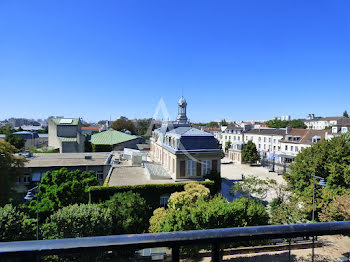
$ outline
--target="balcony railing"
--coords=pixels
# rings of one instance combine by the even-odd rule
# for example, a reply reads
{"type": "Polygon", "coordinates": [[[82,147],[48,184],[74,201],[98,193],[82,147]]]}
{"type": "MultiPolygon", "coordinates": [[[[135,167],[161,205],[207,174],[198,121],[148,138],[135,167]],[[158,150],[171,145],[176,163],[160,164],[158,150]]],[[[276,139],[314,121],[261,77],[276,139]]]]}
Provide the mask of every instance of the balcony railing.
{"type": "Polygon", "coordinates": [[[259,226],[236,228],[215,229],[177,232],[148,234],[103,236],[68,239],[49,240],[10,242],[0,243],[0,261],[6,261],[7,258],[32,255],[30,257],[39,257],[47,255],[77,253],[84,253],[95,250],[102,251],[117,251],[129,249],[138,249],[160,247],[168,247],[172,249],[172,261],[179,261],[180,255],[179,248],[191,245],[206,244],[210,244],[212,261],[219,261],[222,254],[221,244],[223,244],[246,241],[270,239],[278,239],[282,238],[287,239],[298,237],[308,237],[328,235],[350,234],[350,221],[344,222],[316,223],[287,225],[259,226]]]}

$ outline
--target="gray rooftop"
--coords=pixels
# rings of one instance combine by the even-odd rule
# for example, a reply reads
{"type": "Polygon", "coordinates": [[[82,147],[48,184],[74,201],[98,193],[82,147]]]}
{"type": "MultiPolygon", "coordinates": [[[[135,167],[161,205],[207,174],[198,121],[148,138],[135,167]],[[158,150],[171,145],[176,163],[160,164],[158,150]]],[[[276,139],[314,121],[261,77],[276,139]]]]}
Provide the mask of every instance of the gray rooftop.
{"type": "Polygon", "coordinates": [[[29,161],[25,165],[25,167],[59,167],[82,166],[89,166],[104,165],[107,159],[111,152],[104,152],[102,153],[37,153],[33,154],[33,157],[26,159],[29,161]],[[91,156],[91,159],[85,159],[85,156],[91,156]]]}

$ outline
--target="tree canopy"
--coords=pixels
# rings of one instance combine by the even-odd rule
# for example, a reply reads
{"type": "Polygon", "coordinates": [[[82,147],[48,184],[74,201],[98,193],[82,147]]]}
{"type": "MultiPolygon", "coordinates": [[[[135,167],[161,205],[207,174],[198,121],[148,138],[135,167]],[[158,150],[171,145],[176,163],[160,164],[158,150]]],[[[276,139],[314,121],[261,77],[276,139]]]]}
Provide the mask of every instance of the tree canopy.
{"type": "Polygon", "coordinates": [[[248,163],[253,164],[257,162],[258,161],[260,161],[260,157],[255,144],[250,140],[243,146],[242,153],[242,157],[243,161],[248,163]]]}
{"type": "Polygon", "coordinates": [[[302,120],[298,119],[290,120],[284,120],[275,119],[267,121],[266,120],[266,125],[270,128],[284,128],[288,127],[293,128],[301,128],[306,129],[307,127],[302,120]]]}
{"type": "Polygon", "coordinates": [[[346,134],[329,140],[323,140],[305,149],[296,156],[295,162],[291,164],[291,173],[284,173],[284,178],[287,180],[289,188],[293,191],[296,196],[304,205],[305,212],[311,214],[312,208],[313,182],[313,174],[314,174],[325,179],[327,186],[322,188],[317,182],[320,181],[317,179],[315,184],[316,210],[316,215],[321,211],[322,207],[330,204],[336,196],[344,195],[350,193],[350,144],[349,133],[346,134]]]}
{"type": "Polygon", "coordinates": [[[21,169],[24,165],[26,161],[23,157],[18,157],[14,155],[18,150],[10,144],[6,142],[0,142],[0,205],[7,203],[12,192],[12,189],[15,184],[17,176],[22,174],[23,169],[21,169]]]}
{"type": "Polygon", "coordinates": [[[111,129],[112,128],[115,130],[120,131],[124,129],[129,130],[132,134],[136,134],[136,132],[135,127],[132,121],[130,120],[120,118],[120,119],[115,120],[111,125],[111,129]]]}
{"type": "Polygon", "coordinates": [[[345,118],[349,118],[348,112],[345,110],[343,114],[343,115],[345,118]]]}
{"type": "Polygon", "coordinates": [[[148,118],[150,119],[143,119],[137,120],[137,124],[136,129],[138,135],[141,136],[150,136],[153,128],[152,118],[148,118]]]}
{"type": "MultiPolygon", "coordinates": [[[[87,191],[89,187],[98,185],[98,181],[94,172],[92,171],[81,171],[79,170],[69,171],[65,168],[59,169],[61,170],[49,171],[45,174],[40,183],[38,196],[40,201],[39,206],[39,211],[44,218],[60,208],[73,204],[88,203],[88,195],[87,191]]],[[[36,207],[36,200],[34,200],[30,204],[30,206],[34,211],[36,207]]]]}

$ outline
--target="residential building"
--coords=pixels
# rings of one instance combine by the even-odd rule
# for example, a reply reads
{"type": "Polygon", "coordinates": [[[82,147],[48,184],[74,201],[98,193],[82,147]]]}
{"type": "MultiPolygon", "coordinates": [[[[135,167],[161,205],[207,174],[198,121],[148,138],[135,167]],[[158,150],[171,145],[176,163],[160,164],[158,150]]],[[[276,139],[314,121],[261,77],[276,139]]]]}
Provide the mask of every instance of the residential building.
{"type": "Polygon", "coordinates": [[[223,152],[218,148],[216,139],[212,134],[190,126],[186,113],[187,103],[183,96],[178,102],[178,115],[176,121],[171,121],[163,122],[162,126],[158,129],[154,130],[150,139],[150,156],[153,161],[160,164],[170,175],[172,179],[176,181],[184,179],[189,179],[194,180],[203,179],[203,176],[213,170],[220,173],[221,153],[223,152]]]}
{"type": "Polygon", "coordinates": [[[244,128],[239,125],[235,123],[232,123],[228,124],[223,132],[222,131],[220,143],[221,144],[224,151],[226,152],[226,148],[228,143],[230,142],[231,145],[236,144],[241,144],[243,141],[243,134],[244,128]]]}
{"type": "Polygon", "coordinates": [[[331,130],[329,130],[326,134],[326,138],[327,140],[331,139],[336,136],[340,136],[340,135],[348,132],[349,130],[350,132],[350,118],[343,118],[338,120],[337,119],[337,124],[333,126],[331,130]]]}
{"type": "Polygon", "coordinates": [[[144,139],[141,137],[136,136],[117,131],[113,129],[109,129],[109,130],[102,132],[94,134],[91,137],[91,143],[92,145],[101,146],[110,146],[112,151],[121,151],[125,148],[138,149],[138,144],[140,144],[144,143],[144,139]]]}
{"type": "Polygon", "coordinates": [[[296,155],[300,152],[306,148],[311,146],[311,145],[320,141],[326,137],[327,130],[322,130],[300,129],[291,129],[280,141],[281,150],[275,153],[280,158],[278,159],[280,163],[289,163],[294,162],[296,155]]]}
{"type": "Polygon", "coordinates": [[[60,153],[65,153],[84,152],[85,137],[82,133],[81,129],[82,125],[80,118],[50,118],[49,121],[48,132],[49,136],[48,141],[48,146],[58,149],[60,153]]]}
{"type": "Polygon", "coordinates": [[[332,126],[336,125],[338,120],[342,119],[344,117],[334,117],[316,118],[313,116],[309,116],[309,121],[308,119],[304,120],[304,122],[307,127],[307,129],[312,129],[321,130],[332,127],[332,126]]]}

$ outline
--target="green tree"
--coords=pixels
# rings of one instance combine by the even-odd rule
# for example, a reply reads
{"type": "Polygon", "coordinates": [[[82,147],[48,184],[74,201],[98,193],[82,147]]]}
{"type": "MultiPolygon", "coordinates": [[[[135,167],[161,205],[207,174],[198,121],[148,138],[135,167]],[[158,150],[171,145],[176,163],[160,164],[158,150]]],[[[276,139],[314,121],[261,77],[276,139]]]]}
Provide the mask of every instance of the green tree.
{"type": "Polygon", "coordinates": [[[273,179],[268,178],[264,179],[261,179],[256,176],[247,176],[244,180],[236,182],[231,188],[231,189],[230,193],[234,195],[239,193],[240,194],[242,193],[251,196],[255,197],[261,200],[266,200],[269,192],[273,192],[283,203],[284,198],[284,194],[285,190],[282,185],[277,184],[277,181],[273,179]]]}
{"type": "Polygon", "coordinates": [[[3,207],[0,207],[0,241],[4,242],[11,241],[16,241],[29,240],[34,239],[35,233],[35,224],[36,220],[27,218],[24,213],[19,210],[14,206],[8,204],[3,207]]]}
{"type": "Polygon", "coordinates": [[[113,128],[115,130],[120,131],[124,129],[129,130],[132,134],[136,134],[135,126],[131,120],[123,119],[117,119],[111,124],[111,128],[113,128]]]}
{"type": "Polygon", "coordinates": [[[25,145],[25,141],[21,135],[16,135],[12,133],[13,134],[6,134],[5,140],[9,143],[14,146],[18,149],[20,150],[23,149],[25,145]]]}
{"type": "Polygon", "coordinates": [[[316,181],[315,187],[316,205],[316,218],[323,205],[328,205],[332,200],[332,196],[342,195],[350,193],[350,146],[349,135],[346,134],[329,140],[323,140],[314,144],[310,147],[305,149],[296,156],[295,161],[291,166],[291,173],[284,173],[284,178],[287,180],[289,188],[293,191],[300,201],[305,204],[305,210],[311,217],[312,206],[313,184],[313,174],[314,174],[325,179],[327,184],[326,188],[321,188],[316,181]]]}
{"type": "Polygon", "coordinates": [[[343,114],[343,117],[348,118],[349,118],[348,112],[345,110],[343,114]]]}
{"type": "Polygon", "coordinates": [[[207,127],[213,127],[218,128],[219,127],[218,122],[214,121],[212,121],[206,124],[207,127]]]}
{"type": "Polygon", "coordinates": [[[325,205],[322,209],[321,213],[319,215],[320,220],[324,222],[341,221],[349,221],[350,219],[350,195],[348,194],[346,195],[336,196],[332,202],[328,205],[325,205]]]}
{"type": "Polygon", "coordinates": [[[213,170],[212,169],[209,173],[204,175],[203,177],[204,179],[208,179],[214,181],[215,185],[215,192],[212,192],[215,194],[220,193],[221,189],[222,181],[221,175],[220,173],[213,170]]]}
{"type": "Polygon", "coordinates": [[[0,142],[0,206],[8,202],[10,195],[11,197],[12,189],[16,182],[17,176],[23,174],[23,167],[26,161],[23,157],[18,157],[14,155],[18,150],[10,144],[6,142],[0,142]]]}
{"type": "Polygon", "coordinates": [[[232,144],[231,141],[228,141],[225,146],[225,152],[229,151],[227,150],[230,149],[232,144]]]}
{"type": "Polygon", "coordinates": [[[222,121],[221,119],[220,125],[223,126],[227,126],[227,122],[224,118],[222,121]]]}
{"type": "MultiPolygon", "coordinates": [[[[98,181],[94,172],[92,171],[81,171],[79,170],[69,171],[65,168],[61,168],[60,170],[48,171],[43,177],[39,186],[39,197],[40,201],[39,206],[39,211],[44,219],[45,218],[58,209],[72,204],[88,203],[88,187],[98,185],[98,181]]],[[[32,200],[30,204],[31,209],[35,212],[36,206],[36,200],[32,200]]]]}
{"type": "Polygon", "coordinates": [[[141,136],[145,136],[149,137],[153,128],[152,118],[148,118],[150,119],[143,119],[137,120],[137,125],[136,130],[138,135],[141,136]]]}
{"type": "Polygon", "coordinates": [[[300,203],[296,198],[290,197],[289,198],[285,200],[282,202],[277,198],[272,201],[271,205],[270,220],[271,224],[288,224],[305,223],[307,222],[305,213],[300,206],[299,207],[300,203]]]}
{"type": "Polygon", "coordinates": [[[284,128],[288,127],[293,128],[301,128],[306,129],[307,127],[301,119],[288,120],[284,120],[274,119],[272,120],[266,121],[266,125],[270,128],[284,128]]]}
{"type": "Polygon", "coordinates": [[[143,233],[147,230],[148,224],[147,216],[150,212],[150,208],[147,204],[145,200],[139,194],[130,191],[122,193],[118,193],[111,197],[109,201],[106,201],[105,206],[112,211],[112,215],[113,225],[112,234],[125,234],[136,233],[138,234],[143,233]]]}
{"type": "Polygon", "coordinates": [[[258,161],[260,161],[260,157],[256,148],[256,146],[250,139],[245,146],[244,144],[242,151],[242,155],[243,161],[251,164],[255,164],[258,161]]]}

